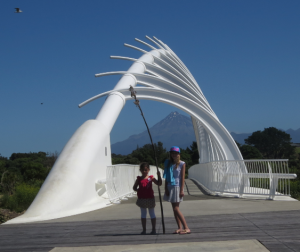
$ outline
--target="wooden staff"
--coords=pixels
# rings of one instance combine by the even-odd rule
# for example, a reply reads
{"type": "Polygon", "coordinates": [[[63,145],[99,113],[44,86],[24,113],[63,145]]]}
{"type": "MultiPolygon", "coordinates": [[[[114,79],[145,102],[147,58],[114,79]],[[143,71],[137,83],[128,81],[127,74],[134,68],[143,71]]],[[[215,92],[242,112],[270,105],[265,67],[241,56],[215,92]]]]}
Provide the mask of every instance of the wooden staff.
{"type": "MultiPolygon", "coordinates": [[[[136,92],[132,86],[130,86],[131,97],[134,97],[135,101],[134,104],[138,107],[140,111],[144,121],[147,128],[148,132],[151,142],[155,158],[156,168],[157,168],[157,172],[159,172],[158,165],[158,164],[155,147],[153,143],[152,137],[150,131],[143,113],[141,108],[140,105],[139,101],[136,96],[136,92]]],[[[160,201],[161,212],[162,222],[163,230],[163,234],[165,234],[165,230],[164,219],[163,209],[161,195],[160,188],[158,184],[159,199],[160,201]]]]}

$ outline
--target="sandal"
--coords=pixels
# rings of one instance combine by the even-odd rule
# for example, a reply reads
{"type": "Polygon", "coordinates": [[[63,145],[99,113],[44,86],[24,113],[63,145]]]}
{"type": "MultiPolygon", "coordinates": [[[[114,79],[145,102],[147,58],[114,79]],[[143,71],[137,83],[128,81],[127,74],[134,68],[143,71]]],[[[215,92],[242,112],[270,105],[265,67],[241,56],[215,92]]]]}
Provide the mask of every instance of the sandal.
{"type": "Polygon", "coordinates": [[[150,235],[157,235],[156,231],[154,230],[150,232],[150,235]]]}
{"type": "Polygon", "coordinates": [[[178,229],[176,230],[171,234],[178,234],[183,230],[180,229],[178,229]]]}
{"type": "Polygon", "coordinates": [[[143,231],[139,234],[143,235],[146,235],[146,231],[143,231]]]}
{"type": "Polygon", "coordinates": [[[179,234],[191,234],[191,233],[190,229],[185,229],[181,231],[180,230],[179,234]],[[187,232],[187,230],[188,230],[188,231],[187,232]]]}

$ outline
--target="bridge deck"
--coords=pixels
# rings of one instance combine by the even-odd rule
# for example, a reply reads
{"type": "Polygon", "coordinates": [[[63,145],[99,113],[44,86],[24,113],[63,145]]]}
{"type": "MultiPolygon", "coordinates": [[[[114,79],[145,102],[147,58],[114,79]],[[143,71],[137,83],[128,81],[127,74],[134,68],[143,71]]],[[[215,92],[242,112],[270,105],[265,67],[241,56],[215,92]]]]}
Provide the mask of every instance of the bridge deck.
{"type": "MultiPolygon", "coordinates": [[[[125,246],[129,245],[148,244],[165,246],[171,243],[178,243],[177,249],[171,251],[180,251],[181,244],[190,244],[189,250],[194,252],[192,245],[198,246],[198,252],[201,242],[224,241],[221,250],[216,249],[211,251],[226,251],[227,245],[231,246],[232,251],[251,251],[255,247],[250,247],[246,250],[233,249],[234,241],[239,242],[253,240],[257,240],[271,251],[300,251],[300,203],[296,201],[276,201],[254,200],[215,197],[204,195],[192,181],[187,180],[187,184],[190,194],[186,196],[180,207],[192,232],[190,235],[175,235],[171,234],[176,227],[170,204],[163,202],[165,219],[166,235],[162,235],[162,228],[160,222],[160,208],[157,202],[156,213],[158,220],[157,230],[159,235],[152,235],[143,236],[139,235],[141,228],[139,210],[134,203],[137,198],[132,198],[119,204],[88,213],[44,222],[27,224],[0,225],[0,251],[49,251],[53,249],[53,251],[117,251],[115,247],[103,247],[101,246],[122,245],[122,249],[128,248],[127,252],[136,250],[125,246]],[[89,247],[76,249],[63,249],[63,247],[89,247]],[[104,250],[104,248],[114,248],[114,250],[104,250]]],[[[148,251],[156,251],[152,248],[148,247],[148,251]]],[[[137,246],[137,250],[141,250],[142,246],[137,246]]],[[[212,245],[221,243],[208,243],[212,245]]],[[[148,223],[150,231],[150,219],[148,223]]]]}

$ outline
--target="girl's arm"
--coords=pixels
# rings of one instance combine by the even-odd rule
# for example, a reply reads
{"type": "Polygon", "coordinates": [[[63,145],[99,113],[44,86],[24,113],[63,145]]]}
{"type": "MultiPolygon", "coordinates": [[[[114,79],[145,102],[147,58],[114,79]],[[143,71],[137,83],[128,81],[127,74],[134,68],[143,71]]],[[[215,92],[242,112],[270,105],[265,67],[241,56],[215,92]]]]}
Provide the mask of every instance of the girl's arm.
{"type": "Polygon", "coordinates": [[[169,191],[167,185],[167,181],[165,178],[165,193],[168,197],[169,195],[169,191]]]}
{"type": "Polygon", "coordinates": [[[138,188],[138,180],[137,178],[133,187],[133,190],[136,191],[138,190],[137,186],[138,188]]]}
{"type": "Polygon", "coordinates": [[[180,197],[181,199],[184,195],[183,188],[184,190],[185,180],[185,172],[186,164],[183,164],[181,172],[181,182],[180,193],[180,197]]]}
{"type": "Polygon", "coordinates": [[[156,180],[153,176],[152,180],[155,184],[161,186],[162,185],[162,181],[161,176],[159,171],[157,172],[158,178],[158,180],[156,180]]]}

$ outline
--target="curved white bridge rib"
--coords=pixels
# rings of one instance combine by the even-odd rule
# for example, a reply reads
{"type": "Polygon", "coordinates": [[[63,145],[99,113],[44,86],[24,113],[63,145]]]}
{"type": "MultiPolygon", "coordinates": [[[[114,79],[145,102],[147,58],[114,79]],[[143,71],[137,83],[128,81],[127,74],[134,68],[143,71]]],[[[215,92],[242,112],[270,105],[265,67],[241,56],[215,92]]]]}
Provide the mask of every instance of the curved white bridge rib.
{"type": "Polygon", "coordinates": [[[135,38],[136,41],[141,43],[147,46],[153,50],[157,50],[158,49],[153,46],[139,39],[135,38]]]}
{"type": "MultiPolygon", "coordinates": [[[[186,74],[190,77],[190,73],[186,67],[181,61],[176,58],[172,57],[172,54],[171,57],[167,56],[171,54],[162,46],[152,39],[150,37],[146,36],[147,40],[148,39],[157,45],[162,50],[165,52],[165,55],[161,56],[166,60],[164,61],[170,61],[171,64],[176,66],[180,68],[186,74]]],[[[191,82],[194,83],[194,81],[191,82]]]]}
{"type": "Polygon", "coordinates": [[[130,47],[128,48],[134,49],[143,53],[146,54],[149,52],[147,51],[146,51],[138,47],[125,43],[124,44],[125,47],[130,47]]]}
{"type": "MultiPolygon", "coordinates": [[[[160,77],[164,79],[166,79],[178,84],[179,85],[183,85],[188,87],[197,95],[203,99],[204,99],[203,95],[199,94],[198,94],[197,90],[195,90],[194,86],[179,72],[175,69],[173,67],[173,70],[169,64],[170,71],[169,71],[162,67],[156,64],[151,64],[146,62],[131,58],[125,57],[115,56],[111,56],[112,59],[118,59],[134,61],[139,62],[143,62],[146,68],[146,72],[148,72],[160,77]]],[[[164,62],[162,62],[166,65],[168,63],[164,62]]],[[[154,56],[154,58],[160,59],[158,58],[154,56]]]]}
{"type": "Polygon", "coordinates": [[[165,44],[160,40],[153,36],[155,40],[156,40],[164,47],[167,54],[168,55],[182,67],[185,71],[184,71],[190,79],[192,83],[195,83],[195,87],[199,90],[202,95],[204,96],[200,88],[200,87],[193,76],[190,72],[189,70],[176,54],[165,44]]]}
{"type": "MultiPolygon", "coordinates": [[[[94,75],[97,77],[115,74],[123,74],[123,76],[134,76],[135,81],[135,85],[138,84],[148,87],[152,90],[155,89],[168,90],[183,96],[195,102],[207,113],[217,121],[224,128],[225,128],[219,121],[218,119],[194,78],[188,69],[175,53],[165,44],[161,41],[154,37],[154,40],[146,36],[146,38],[156,45],[159,49],[141,40],[135,39],[140,43],[154,50],[149,52],[138,47],[124,43],[125,46],[139,51],[145,55],[149,55],[153,58],[153,62],[145,61],[141,58],[139,59],[135,59],[127,57],[113,56],[111,58],[126,60],[129,60],[144,66],[146,74],[133,71],[122,71],[98,74],[94,75]]],[[[227,159],[230,157],[234,157],[234,159],[243,159],[230,134],[226,131],[227,136],[225,141],[220,145],[215,143],[215,138],[212,134],[211,126],[204,125],[204,121],[192,115],[193,124],[197,143],[199,147],[200,162],[202,163],[227,159]]],[[[100,94],[89,99],[79,106],[96,99],[102,95],[100,94]]],[[[119,90],[119,88],[115,89],[114,91],[119,90]]]]}
{"type": "MultiPolygon", "coordinates": [[[[90,98],[90,99],[87,100],[78,105],[79,109],[80,108],[95,100],[100,98],[111,94],[117,92],[119,92],[123,94],[129,91],[126,89],[122,89],[124,90],[113,90],[102,93],[90,98]]],[[[151,86],[151,92],[153,89],[158,90],[171,92],[185,98],[185,99],[193,101],[192,99],[189,99],[184,96],[174,92],[164,89],[158,88],[154,85],[151,86]]],[[[215,117],[215,115],[210,113],[211,112],[207,110],[207,108],[198,103],[194,101],[197,106],[201,107],[201,109],[212,116],[213,117],[218,121],[218,118],[215,117]]],[[[136,90],[140,90],[140,87],[136,87],[136,90]]],[[[125,96],[126,100],[128,100],[127,96],[125,96]]],[[[142,90],[146,90],[144,87],[142,90]]]]}
{"type": "MultiPolygon", "coordinates": [[[[162,45],[162,46],[165,50],[168,56],[173,59],[173,61],[177,62],[177,64],[181,66],[185,71],[189,77],[194,81],[191,81],[197,83],[193,76],[190,72],[189,70],[176,54],[170,49],[172,48],[170,48],[160,40],[158,39],[154,36],[153,37],[158,43],[162,45]]],[[[199,85],[198,87],[200,88],[199,85]]]]}
{"type": "MultiPolygon", "coordinates": [[[[175,86],[182,89],[186,88],[190,89],[190,93],[191,92],[193,91],[189,85],[188,85],[184,82],[177,80],[176,82],[168,80],[167,78],[162,78],[161,75],[160,75],[155,72],[153,73],[157,75],[158,76],[153,76],[145,74],[130,72],[120,71],[117,71],[113,72],[109,72],[96,74],[95,77],[100,77],[108,75],[123,74],[131,74],[135,76],[137,80],[137,81],[154,83],[155,84],[159,86],[162,85],[161,83],[169,84],[170,86],[175,85],[177,85],[175,86]]],[[[198,99],[206,104],[204,100],[203,102],[203,98],[198,96],[198,99]]],[[[146,68],[146,72],[147,70],[147,66],[144,64],[146,68]]],[[[135,62],[139,62],[141,61],[137,61],[135,62]]],[[[192,96],[195,97],[195,95],[192,96]]]]}
{"type": "MultiPolygon", "coordinates": [[[[137,92],[137,98],[142,99],[153,100],[158,101],[172,105],[186,112],[195,118],[201,121],[202,125],[209,133],[212,138],[214,143],[218,145],[223,154],[222,156],[229,160],[242,160],[242,157],[233,139],[226,129],[219,121],[217,118],[198,103],[184,96],[174,92],[164,89],[151,88],[143,87],[136,87],[135,89],[137,92]],[[225,144],[229,150],[230,149],[231,153],[237,153],[240,155],[227,155],[224,148],[225,144]],[[230,141],[230,145],[228,144],[230,141]]],[[[115,92],[119,92],[123,94],[126,100],[131,99],[131,92],[127,89],[123,89],[121,90],[114,90],[103,93],[96,96],[80,104],[79,106],[82,107],[92,101],[115,92]]]]}
{"type": "MultiPolygon", "coordinates": [[[[166,50],[161,46],[160,45],[160,49],[156,49],[156,51],[160,52],[160,57],[158,57],[154,55],[153,56],[155,60],[154,65],[158,65],[162,68],[166,68],[167,69],[172,73],[183,79],[185,79],[191,86],[194,90],[195,93],[199,93],[200,96],[208,103],[199,86],[187,68],[173,51],[171,53],[167,50],[166,50]],[[160,65],[163,64],[163,66],[160,65]]],[[[126,46],[136,50],[146,53],[143,49],[126,44],[124,45],[126,46]]],[[[138,41],[149,46],[146,42],[140,40],[136,40],[138,41]]],[[[152,38],[149,40],[153,42],[152,38]]],[[[155,48],[151,46],[150,46],[150,48],[155,48]]],[[[149,39],[148,35],[146,37],[149,39]]],[[[210,107],[209,103],[208,106],[210,107]]]]}
{"type": "MultiPolygon", "coordinates": [[[[175,75],[180,79],[182,78],[186,81],[183,82],[189,83],[190,87],[195,93],[197,96],[201,97],[201,100],[204,100],[208,107],[210,111],[215,114],[213,110],[211,108],[209,104],[206,99],[202,93],[202,92],[199,87],[196,91],[193,85],[191,85],[190,81],[185,78],[180,72],[170,65],[156,56],[154,55],[153,54],[154,60],[154,64],[153,62],[152,66],[156,66],[160,68],[160,69],[164,69],[164,70],[175,75]],[[165,70],[166,67],[167,70],[165,70]],[[163,66],[160,65],[162,64],[163,66]]],[[[126,57],[116,56],[111,56],[112,59],[118,59],[134,61],[141,61],[136,59],[126,57]]],[[[145,65],[145,67],[150,65],[152,65],[143,61],[142,61],[145,65]]],[[[147,70],[151,73],[151,74],[156,75],[155,72],[147,70]]]]}
{"type": "MultiPolygon", "coordinates": [[[[109,72],[97,74],[94,76],[99,77],[101,77],[111,75],[119,75],[117,74],[123,75],[125,74],[134,76],[136,80],[137,84],[148,86],[159,87],[157,88],[167,89],[171,91],[173,91],[183,95],[186,95],[193,99],[194,101],[198,102],[209,111],[217,118],[216,116],[211,109],[205,102],[202,98],[203,97],[198,97],[194,96],[191,92],[187,90],[182,87],[184,85],[178,85],[173,82],[170,81],[165,79],[159,78],[159,76],[155,76],[144,74],[135,73],[122,71],[119,71],[115,72],[109,72]]],[[[185,84],[185,86],[189,88],[189,86],[185,84]]]]}
{"type": "Polygon", "coordinates": [[[164,47],[159,44],[151,38],[150,37],[146,35],[145,37],[156,45],[161,49],[165,50],[164,47]]]}
{"type": "MultiPolygon", "coordinates": [[[[160,57],[158,57],[154,55],[153,56],[155,60],[155,64],[159,65],[162,64],[165,66],[160,66],[165,69],[165,68],[174,74],[180,74],[194,89],[196,87],[196,89],[193,91],[198,92],[197,89],[197,88],[195,85],[193,81],[188,80],[189,78],[189,77],[183,69],[177,64],[169,58],[166,55],[165,57],[166,51],[163,49],[156,49],[156,51],[160,53],[160,57]]],[[[146,53],[146,51],[142,49],[128,44],[123,44],[127,47],[146,53]]],[[[200,95],[203,95],[201,91],[200,89],[200,95]]]]}

